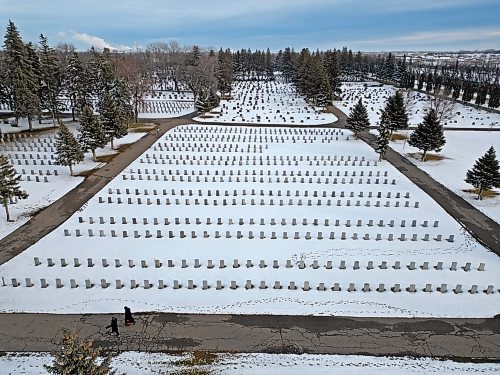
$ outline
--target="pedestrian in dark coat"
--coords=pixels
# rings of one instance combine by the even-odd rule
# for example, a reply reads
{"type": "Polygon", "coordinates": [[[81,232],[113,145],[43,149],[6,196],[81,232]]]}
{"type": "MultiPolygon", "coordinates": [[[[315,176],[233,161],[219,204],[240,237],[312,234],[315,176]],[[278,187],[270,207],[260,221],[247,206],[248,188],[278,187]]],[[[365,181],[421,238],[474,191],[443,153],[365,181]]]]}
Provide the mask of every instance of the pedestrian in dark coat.
{"type": "Polygon", "coordinates": [[[119,336],[118,327],[118,321],[116,317],[112,317],[111,324],[106,327],[106,329],[111,328],[111,332],[107,332],[110,333],[116,333],[116,336],[119,336]]]}
{"type": "Polygon", "coordinates": [[[125,306],[124,308],[125,312],[125,325],[134,324],[135,324],[135,321],[132,315],[131,310],[129,307],[125,306]]]}

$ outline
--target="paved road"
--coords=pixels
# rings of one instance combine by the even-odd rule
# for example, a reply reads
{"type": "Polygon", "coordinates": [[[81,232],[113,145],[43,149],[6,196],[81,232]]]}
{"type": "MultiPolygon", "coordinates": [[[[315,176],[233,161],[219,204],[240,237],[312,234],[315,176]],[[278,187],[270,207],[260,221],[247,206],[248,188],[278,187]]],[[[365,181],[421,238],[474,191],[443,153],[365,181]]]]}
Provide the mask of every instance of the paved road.
{"type": "MultiPolygon", "coordinates": [[[[158,139],[155,131],[152,131],[128,148],[126,151],[119,154],[109,163],[89,176],[80,184],[61,198],[38,213],[25,224],[6,237],[0,240],[0,264],[4,263],[28,248],[62,224],[82,206],[86,202],[101,190],[105,185],[145,151],[158,139]]],[[[161,135],[173,127],[184,124],[193,123],[188,117],[158,121],[161,135]]]]}
{"type": "Polygon", "coordinates": [[[413,356],[452,357],[464,359],[486,359],[500,361],[500,319],[432,319],[287,316],[243,315],[150,314],[135,315],[136,324],[132,326],[119,326],[120,337],[108,335],[104,327],[109,324],[112,315],[0,314],[0,351],[47,351],[57,348],[62,327],[75,327],[81,336],[93,340],[95,345],[121,351],[128,350],[141,351],[197,350],[232,352],[252,352],[379,355],[392,356],[408,355],[413,356]]]}
{"type": "MultiPolygon", "coordinates": [[[[385,159],[420,188],[433,199],[449,214],[453,217],[474,237],[481,243],[493,251],[500,256],[500,225],[477,209],[465,200],[435,180],[425,172],[418,168],[409,160],[389,147],[385,159]]],[[[338,127],[345,127],[346,115],[336,107],[329,108],[339,119],[334,125],[338,127]]],[[[362,132],[359,137],[373,148],[376,148],[376,137],[372,134],[368,132],[362,132]]]]}

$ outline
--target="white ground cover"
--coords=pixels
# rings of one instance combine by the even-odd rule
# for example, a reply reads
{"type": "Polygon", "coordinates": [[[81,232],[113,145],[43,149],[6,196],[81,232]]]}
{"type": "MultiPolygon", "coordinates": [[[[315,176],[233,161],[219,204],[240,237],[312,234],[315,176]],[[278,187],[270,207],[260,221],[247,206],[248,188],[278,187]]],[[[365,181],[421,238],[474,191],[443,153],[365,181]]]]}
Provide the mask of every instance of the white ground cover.
{"type": "MultiPolygon", "coordinates": [[[[16,170],[22,177],[20,184],[22,190],[26,191],[29,195],[28,199],[20,200],[13,204],[9,205],[10,217],[15,222],[7,222],[3,205],[0,209],[0,239],[4,237],[28,221],[34,213],[52,203],[80,184],[85,179],[76,175],[89,170],[99,168],[105,164],[93,162],[91,153],[86,153],[84,162],[73,167],[75,176],[70,176],[69,168],[53,164],[55,157],[55,139],[56,129],[47,131],[29,134],[15,135],[16,139],[6,138],[0,145],[0,154],[9,157],[16,170]]],[[[121,139],[115,140],[114,145],[116,149],[121,145],[135,142],[146,133],[131,133],[121,139]]],[[[118,152],[115,150],[111,150],[110,143],[103,148],[97,150],[97,156],[109,155],[118,152]]],[[[68,125],[75,134],[79,124],[73,122],[68,125]]]]}
{"type": "MultiPolygon", "coordinates": [[[[500,189],[493,189],[498,195],[490,197],[486,197],[481,201],[477,199],[477,194],[463,191],[473,189],[473,186],[465,182],[466,172],[473,167],[476,160],[485,154],[489,147],[493,146],[497,153],[497,159],[500,159],[500,133],[483,131],[479,132],[469,131],[445,131],[446,143],[439,155],[445,158],[442,160],[428,160],[423,163],[420,159],[420,151],[417,149],[408,145],[404,140],[391,142],[391,147],[400,153],[411,159],[413,163],[433,177],[437,181],[438,181],[462,197],[496,221],[500,223],[500,193],[500,189]]],[[[410,131],[398,132],[404,134],[409,137],[410,131]]],[[[429,152],[429,156],[437,153],[429,152]]]]}
{"type": "Polygon", "coordinates": [[[155,91],[152,93],[145,95],[143,103],[141,103],[139,111],[139,118],[147,119],[148,118],[171,118],[186,115],[195,111],[194,102],[194,97],[192,92],[187,92],[183,91],[179,93],[171,91],[155,91]]]}
{"type": "MultiPolygon", "coordinates": [[[[193,93],[184,91],[179,92],[164,90],[156,90],[143,96],[143,100],[139,105],[139,119],[154,119],[171,118],[186,115],[195,111],[193,93]]],[[[19,127],[12,127],[8,124],[4,124],[0,123],[0,129],[4,132],[16,132],[28,127],[26,119],[21,119],[19,127]]],[[[67,108],[61,112],[67,115],[71,114],[71,103],[69,98],[65,96],[61,96],[61,101],[67,108]]],[[[37,120],[33,121],[33,128],[47,127],[53,122],[50,120],[43,120],[43,125],[39,124],[37,120]]],[[[0,113],[9,113],[10,111],[7,105],[2,105],[0,108],[0,113]]],[[[97,99],[93,99],[94,108],[97,104],[97,99]]]]}
{"type": "Polygon", "coordinates": [[[379,316],[491,317],[500,311],[500,263],[496,255],[487,251],[467,235],[456,222],[425,194],[386,162],[376,165],[377,155],[363,141],[345,140],[351,133],[330,129],[257,128],[190,125],[171,130],[60,227],[26,251],[0,267],[6,286],[1,288],[0,311],[72,313],[121,311],[124,304],[133,306],[134,311],[163,311],[167,312],[379,316]],[[463,293],[454,293],[457,283],[463,286],[463,293]],[[41,288],[41,277],[46,279],[49,287],[41,288]],[[12,278],[16,278],[22,285],[13,288],[12,278]],[[462,269],[468,261],[472,264],[470,272],[462,269]],[[24,278],[30,278],[35,286],[29,288],[24,278]],[[437,290],[442,284],[447,284],[445,294],[437,290]],[[478,271],[479,263],[486,263],[485,271],[478,271]],[[56,265],[48,267],[47,258],[52,258],[56,265]],[[443,262],[443,270],[434,269],[438,262],[443,262]],[[483,293],[489,285],[493,285],[491,294],[483,293]],[[131,280],[135,280],[140,286],[131,289],[131,280]],[[77,258],[83,265],[75,267],[73,258],[77,258]],[[308,280],[311,291],[301,289],[308,280]],[[400,283],[400,293],[390,290],[400,283]],[[62,288],[57,288],[55,279],[61,279],[62,288]],[[298,289],[287,289],[293,280],[298,289]],[[68,266],[61,266],[60,258],[67,260],[68,266]],[[457,270],[450,270],[453,262],[458,262],[457,270]],[[233,259],[238,259],[239,267],[233,268],[233,259]],[[36,267],[34,257],[38,257],[42,263],[36,267]],[[93,267],[88,267],[87,258],[92,258],[93,267]],[[116,280],[125,285],[116,290],[116,280]],[[468,293],[474,284],[478,293],[468,293]],[[346,262],[346,269],[340,269],[342,260],[346,262]],[[383,282],[385,291],[376,291],[383,282]],[[406,291],[415,284],[415,293],[406,291]],[[322,282],[327,290],[317,290],[322,282]],[[70,288],[71,278],[78,287],[70,288]],[[196,288],[188,289],[190,279],[196,288]],[[254,287],[245,289],[248,280],[254,287]],[[407,268],[415,261],[415,270],[407,268]],[[423,292],[428,283],[431,292],[423,292]],[[87,290],[85,280],[93,285],[87,290]],[[338,284],[340,291],[331,290],[338,284]],[[402,268],[393,267],[399,261],[402,268]],[[267,289],[259,288],[263,281],[267,289]],[[205,280],[209,289],[202,288],[205,280]],[[452,234],[453,242],[446,241],[452,234]]]}
{"type": "MultiPolygon", "coordinates": [[[[360,97],[367,108],[371,125],[378,125],[381,110],[384,108],[386,100],[395,93],[396,87],[389,85],[382,85],[376,82],[344,82],[342,85],[342,100],[334,102],[336,106],[348,115],[351,109],[358,101],[360,97]]],[[[455,103],[453,112],[455,112],[453,118],[443,123],[443,127],[474,128],[496,128],[500,127],[500,114],[494,113],[490,113],[484,110],[455,103]]],[[[409,117],[409,122],[411,126],[415,126],[422,122],[424,116],[427,110],[429,96],[425,94],[417,92],[411,92],[410,97],[407,97],[409,117]]]]}
{"type": "MultiPolygon", "coordinates": [[[[496,374],[500,373],[500,365],[493,363],[469,363],[438,360],[429,358],[355,356],[331,355],[317,355],[305,354],[301,355],[252,353],[248,354],[219,354],[213,365],[198,365],[190,367],[177,363],[190,357],[186,355],[173,355],[161,353],[123,352],[112,359],[112,367],[120,374],[125,373],[129,375],[164,374],[170,371],[185,371],[189,370],[206,371],[211,374],[232,375],[260,374],[265,375],[295,375],[310,374],[363,375],[438,374],[442,375],[496,374]]],[[[41,375],[49,373],[42,366],[52,364],[52,357],[47,353],[8,353],[0,358],[0,366],[5,374],[41,375]]]]}
{"type": "Polygon", "coordinates": [[[314,107],[307,103],[302,96],[297,93],[292,84],[282,82],[278,75],[277,81],[262,82],[258,81],[238,81],[233,84],[232,100],[222,100],[219,106],[206,116],[195,117],[195,121],[206,122],[242,123],[261,124],[312,125],[319,125],[333,123],[338,119],[331,113],[323,113],[320,108],[314,107]]]}

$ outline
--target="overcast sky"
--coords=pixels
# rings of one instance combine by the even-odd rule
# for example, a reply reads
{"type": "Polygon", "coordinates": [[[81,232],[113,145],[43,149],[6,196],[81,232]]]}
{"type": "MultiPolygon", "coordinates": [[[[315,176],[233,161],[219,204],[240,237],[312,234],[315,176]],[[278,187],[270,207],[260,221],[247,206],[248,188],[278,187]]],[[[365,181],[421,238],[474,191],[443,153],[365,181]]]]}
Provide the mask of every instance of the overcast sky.
{"type": "Polygon", "coordinates": [[[268,47],[275,51],[287,47],[321,49],[348,47],[354,50],[372,51],[405,50],[446,50],[500,48],[500,0],[253,0],[9,0],[0,0],[0,20],[4,31],[9,19],[13,20],[26,41],[37,41],[40,33],[47,35],[51,46],[62,42],[71,43],[81,50],[87,49],[92,45],[99,48],[106,47],[130,48],[145,47],[151,42],[176,40],[182,45],[196,44],[206,47],[241,49],[241,48],[264,49],[268,47]]]}

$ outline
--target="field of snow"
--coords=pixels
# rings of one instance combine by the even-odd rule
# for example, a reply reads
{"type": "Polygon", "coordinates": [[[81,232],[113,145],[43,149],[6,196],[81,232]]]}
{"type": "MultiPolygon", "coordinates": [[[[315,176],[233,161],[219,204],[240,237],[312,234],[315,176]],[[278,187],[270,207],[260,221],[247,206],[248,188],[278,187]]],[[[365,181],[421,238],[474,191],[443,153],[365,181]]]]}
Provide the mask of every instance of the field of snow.
{"type": "MultiPolygon", "coordinates": [[[[489,147],[493,146],[497,153],[497,159],[500,159],[500,133],[483,131],[482,132],[466,131],[449,131],[445,133],[446,143],[439,155],[445,158],[442,160],[428,160],[424,162],[420,162],[420,150],[410,146],[403,140],[391,142],[391,147],[395,150],[411,159],[413,163],[433,177],[437,181],[446,186],[459,195],[463,197],[470,203],[482,211],[494,220],[500,223],[500,189],[494,189],[497,195],[484,197],[482,201],[477,200],[477,194],[463,191],[473,189],[472,185],[468,184],[464,181],[467,170],[471,169],[477,159],[485,154],[489,147]]],[[[399,133],[404,134],[409,137],[410,131],[400,131],[399,133]]],[[[434,155],[437,153],[429,152],[428,156],[434,155]]]]}
{"type": "MultiPolygon", "coordinates": [[[[144,96],[143,100],[139,106],[139,118],[144,119],[152,119],[171,118],[186,115],[195,111],[194,100],[193,93],[184,91],[178,93],[174,91],[158,90],[154,90],[144,96]]],[[[27,128],[27,125],[24,125],[25,119],[21,119],[21,123],[19,128],[14,128],[7,124],[0,124],[0,129],[6,132],[19,131],[23,126],[27,128]]],[[[68,97],[62,96],[61,101],[67,109],[61,112],[67,115],[71,114],[71,102],[68,97]]],[[[0,106],[0,113],[6,113],[10,112],[9,107],[5,104],[0,106]]],[[[33,124],[35,128],[42,126],[35,120],[33,124]]],[[[46,124],[52,123],[51,119],[42,121],[46,124]]],[[[94,108],[97,104],[97,98],[93,102],[94,108]]]]}
{"type": "Polygon", "coordinates": [[[313,125],[319,125],[333,123],[338,119],[331,113],[325,113],[307,103],[302,96],[298,94],[292,85],[278,80],[265,82],[257,81],[238,81],[233,84],[232,100],[221,100],[220,105],[210,112],[208,117],[200,116],[195,118],[196,121],[205,122],[243,123],[260,124],[313,125]]]}
{"type": "MultiPolygon", "coordinates": [[[[344,82],[342,86],[342,101],[333,102],[336,106],[348,115],[352,107],[362,98],[363,102],[367,108],[371,125],[376,126],[379,120],[381,110],[384,108],[386,100],[395,93],[396,89],[394,86],[381,84],[376,82],[344,82]]],[[[500,128],[500,114],[487,112],[487,111],[455,103],[453,110],[454,114],[453,118],[443,123],[443,127],[472,128],[500,128]]],[[[408,105],[409,119],[410,126],[415,126],[422,122],[427,109],[428,95],[412,91],[410,97],[406,97],[408,105]]]]}
{"type": "Polygon", "coordinates": [[[295,314],[306,315],[491,317],[500,311],[500,260],[466,234],[460,226],[433,201],[388,163],[377,163],[378,156],[364,142],[346,139],[351,133],[333,129],[309,129],[189,125],[172,129],[59,228],[26,251],[0,267],[6,286],[1,287],[0,311],[75,313],[120,311],[125,303],[139,311],[191,312],[196,313],[295,314]]]}
{"type": "MultiPolygon", "coordinates": [[[[11,218],[15,222],[6,222],[6,215],[2,206],[0,210],[0,239],[4,237],[28,221],[33,214],[57,200],[81,183],[85,179],[76,175],[92,169],[100,168],[105,163],[97,163],[92,161],[91,153],[86,153],[84,162],[74,166],[74,176],[70,176],[69,167],[55,165],[55,140],[56,129],[41,132],[17,134],[11,133],[0,140],[0,154],[7,156],[15,168],[17,173],[22,176],[21,189],[26,191],[29,195],[28,199],[20,200],[9,206],[11,218]]],[[[126,136],[114,142],[116,148],[124,144],[134,143],[144,135],[144,133],[131,133],[126,136]]],[[[97,156],[102,156],[117,153],[108,145],[102,149],[97,150],[97,156]]],[[[68,125],[75,134],[79,124],[73,122],[68,125]]]]}
{"type": "Polygon", "coordinates": [[[139,111],[139,118],[169,118],[182,116],[193,112],[196,110],[194,104],[194,97],[192,92],[184,92],[176,93],[178,92],[156,90],[149,94],[145,95],[143,103],[141,103],[139,111]]]}
{"type": "MultiPolygon", "coordinates": [[[[260,353],[244,354],[218,354],[212,365],[193,365],[189,366],[180,362],[189,360],[189,355],[174,355],[161,353],[124,352],[113,358],[112,367],[117,373],[130,375],[163,374],[172,372],[189,371],[204,373],[226,375],[249,375],[258,373],[264,375],[296,375],[310,374],[363,375],[438,374],[443,375],[496,374],[500,373],[500,365],[495,363],[477,363],[457,362],[427,358],[354,356],[330,355],[320,355],[264,354],[260,353]]],[[[52,357],[47,353],[8,353],[0,358],[0,366],[6,374],[13,375],[18,374],[29,375],[48,374],[42,365],[51,365],[52,357]]]]}

